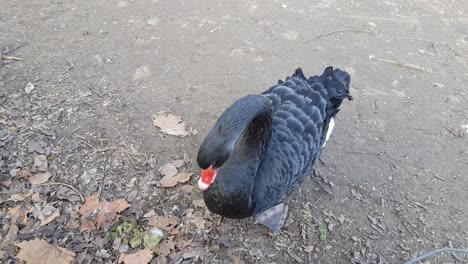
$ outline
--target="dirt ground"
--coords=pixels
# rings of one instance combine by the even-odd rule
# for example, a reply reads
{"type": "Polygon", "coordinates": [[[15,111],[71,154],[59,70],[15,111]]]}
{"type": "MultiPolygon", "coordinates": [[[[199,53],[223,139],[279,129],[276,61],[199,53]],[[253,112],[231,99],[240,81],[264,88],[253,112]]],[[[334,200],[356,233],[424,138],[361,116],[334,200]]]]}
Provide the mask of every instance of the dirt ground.
{"type": "MultiPolygon", "coordinates": [[[[85,197],[94,196],[110,202],[123,197],[130,205],[113,224],[134,220],[143,228],[152,224],[147,220],[157,215],[177,220],[166,233],[151,263],[310,263],[402,263],[426,252],[445,247],[468,248],[468,106],[468,2],[431,0],[397,1],[276,0],[272,1],[196,1],[126,0],[120,1],[0,0],[0,47],[3,51],[0,66],[0,216],[0,258],[5,263],[16,263],[22,242],[37,238],[72,251],[76,263],[116,263],[122,254],[131,254],[143,248],[123,246],[112,239],[112,226],[80,232],[82,200],[77,193],[85,197]],[[211,214],[199,203],[200,193],[189,186],[196,183],[199,173],[195,160],[197,148],[221,112],[235,100],[247,94],[261,92],[301,67],[309,75],[319,74],[329,65],[346,69],[352,76],[353,101],[344,103],[333,135],[322,158],[325,164],[317,164],[318,178],[308,179],[290,202],[292,208],[285,228],[276,238],[250,220],[226,220],[211,214]],[[167,135],[153,125],[153,116],[163,111],[178,116],[194,131],[187,137],[167,135]],[[159,168],[171,161],[181,163],[177,171],[194,173],[189,183],[163,189],[157,183],[165,172],[159,168]],[[30,178],[49,172],[51,178],[38,184],[30,178]]],[[[468,263],[468,257],[447,254],[426,263],[468,263]]]]}

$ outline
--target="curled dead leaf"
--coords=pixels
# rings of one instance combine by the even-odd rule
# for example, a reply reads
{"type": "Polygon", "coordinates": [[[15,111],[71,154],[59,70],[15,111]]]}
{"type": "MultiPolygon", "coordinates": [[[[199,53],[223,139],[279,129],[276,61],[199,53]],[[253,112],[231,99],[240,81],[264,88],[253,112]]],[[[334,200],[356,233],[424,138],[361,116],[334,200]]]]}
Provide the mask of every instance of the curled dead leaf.
{"type": "Polygon", "coordinates": [[[161,180],[157,182],[157,185],[160,187],[168,188],[169,187],[173,187],[179,183],[184,183],[190,180],[190,177],[194,174],[192,173],[180,172],[176,175],[171,177],[168,176],[164,176],[161,180]]]}
{"type": "Polygon", "coordinates": [[[153,116],[153,122],[154,126],[159,127],[163,133],[164,133],[181,137],[185,137],[191,134],[191,129],[187,130],[185,123],[183,122],[181,117],[170,114],[165,114],[164,113],[157,115],[153,116]]]}
{"type": "Polygon", "coordinates": [[[156,252],[158,255],[167,256],[173,251],[175,250],[174,236],[169,236],[168,238],[161,242],[156,250],[156,252]]]}
{"type": "Polygon", "coordinates": [[[206,205],[204,201],[204,199],[196,199],[198,200],[193,200],[192,203],[195,207],[199,207],[204,208],[206,207],[206,205]]]}
{"type": "Polygon", "coordinates": [[[39,215],[38,217],[41,222],[41,226],[45,225],[51,222],[60,215],[60,211],[59,209],[54,207],[50,204],[46,204],[39,213],[39,215]]]}
{"type": "Polygon", "coordinates": [[[10,208],[8,210],[8,214],[10,217],[10,224],[16,224],[19,219],[21,224],[26,224],[28,219],[27,215],[29,212],[29,210],[25,210],[27,209],[21,207],[21,205],[17,205],[16,207],[10,208]]]}
{"type": "Polygon", "coordinates": [[[180,187],[180,191],[185,194],[191,193],[193,191],[194,187],[195,186],[189,185],[184,185],[180,187]]]}
{"type": "Polygon", "coordinates": [[[81,232],[88,230],[94,230],[100,228],[104,228],[108,227],[111,223],[113,221],[119,217],[118,213],[122,212],[122,211],[131,206],[130,204],[123,199],[119,199],[109,203],[110,202],[105,201],[99,202],[98,198],[94,196],[85,197],[85,201],[79,211],[82,216],[81,217],[82,225],[80,229],[81,232]]]}
{"type": "Polygon", "coordinates": [[[180,219],[176,217],[168,217],[156,215],[149,217],[148,220],[148,225],[153,226],[155,226],[162,229],[166,231],[169,231],[175,227],[180,221],[180,219]]]}
{"type": "Polygon", "coordinates": [[[122,253],[119,258],[118,263],[131,264],[146,264],[150,262],[152,260],[153,256],[153,252],[150,250],[138,250],[138,251],[132,254],[128,254],[122,253]]]}
{"type": "Polygon", "coordinates": [[[19,194],[14,194],[7,200],[11,201],[15,201],[16,202],[25,200],[31,197],[33,193],[33,191],[31,189],[26,192],[27,193],[19,194]]]}
{"type": "Polygon", "coordinates": [[[163,176],[168,177],[172,177],[176,175],[177,175],[178,171],[174,164],[169,162],[169,163],[164,164],[159,170],[159,171],[163,176]]]}
{"type": "Polygon", "coordinates": [[[25,241],[15,244],[16,246],[20,248],[19,252],[16,257],[20,260],[24,261],[28,264],[67,264],[72,262],[76,254],[73,252],[65,248],[49,244],[45,241],[40,239],[33,239],[35,240],[25,241]]]}
{"type": "Polygon", "coordinates": [[[45,173],[39,173],[34,175],[29,178],[30,183],[34,185],[41,184],[47,182],[52,175],[52,174],[48,172],[43,172],[45,173]]]}
{"type": "Polygon", "coordinates": [[[193,213],[193,209],[187,209],[186,212],[186,217],[185,217],[188,222],[194,225],[199,230],[203,230],[207,227],[205,226],[211,226],[212,224],[212,223],[204,219],[204,217],[196,215],[198,214],[193,213]]]}

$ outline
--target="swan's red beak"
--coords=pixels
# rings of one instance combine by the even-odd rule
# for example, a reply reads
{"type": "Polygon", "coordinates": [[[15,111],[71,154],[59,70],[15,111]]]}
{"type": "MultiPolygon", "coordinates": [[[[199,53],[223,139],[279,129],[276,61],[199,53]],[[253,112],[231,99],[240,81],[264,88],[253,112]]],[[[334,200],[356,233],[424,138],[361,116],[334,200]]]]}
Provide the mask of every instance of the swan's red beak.
{"type": "Polygon", "coordinates": [[[217,172],[217,171],[210,166],[209,168],[202,170],[201,175],[201,176],[198,182],[198,186],[201,190],[205,190],[212,184],[215,179],[217,172]]]}

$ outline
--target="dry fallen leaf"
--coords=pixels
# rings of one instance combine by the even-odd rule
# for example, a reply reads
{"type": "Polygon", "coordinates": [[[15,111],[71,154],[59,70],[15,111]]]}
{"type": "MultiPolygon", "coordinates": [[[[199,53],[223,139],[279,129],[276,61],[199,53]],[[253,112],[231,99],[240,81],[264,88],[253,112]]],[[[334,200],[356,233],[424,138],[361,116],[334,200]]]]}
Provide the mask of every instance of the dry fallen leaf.
{"type": "Polygon", "coordinates": [[[179,160],[175,160],[171,162],[176,168],[179,168],[185,165],[185,161],[182,159],[177,159],[179,160]]]}
{"type": "Polygon", "coordinates": [[[178,171],[174,164],[169,162],[169,163],[164,164],[159,170],[159,171],[163,176],[168,177],[172,177],[176,175],[177,175],[178,171]]]}
{"type": "Polygon", "coordinates": [[[36,240],[25,241],[20,243],[14,244],[20,248],[19,252],[16,257],[20,260],[24,261],[28,264],[67,264],[72,262],[76,254],[69,250],[65,248],[49,244],[45,241],[40,239],[34,239],[36,240]]]}
{"type": "Polygon", "coordinates": [[[156,259],[156,264],[167,264],[167,260],[165,256],[159,255],[156,259]]]}
{"type": "Polygon", "coordinates": [[[131,206],[130,204],[123,199],[119,199],[114,201],[110,203],[106,201],[99,202],[98,198],[94,196],[90,196],[85,198],[85,203],[80,207],[79,213],[83,216],[81,217],[82,225],[79,231],[94,230],[103,227],[107,227],[111,222],[119,217],[118,213],[122,212],[122,211],[131,206]]]}
{"type": "Polygon", "coordinates": [[[169,231],[173,228],[178,224],[179,224],[180,219],[176,217],[169,217],[154,215],[155,216],[151,216],[148,220],[148,225],[155,226],[164,230],[169,231]]]}
{"type": "Polygon", "coordinates": [[[22,169],[18,171],[16,177],[21,178],[27,178],[31,177],[32,173],[31,175],[31,170],[26,168],[22,168],[22,169]]]}
{"type": "Polygon", "coordinates": [[[119,258],[118,263],[131,264],[146,264],[148,263],[152,260],[153,256],[153,252],[150,250],[140,250],[132,254],[128,254],[122,253],[119,258]]]}
{"type": "Polygon", "coordinates": [[[193,191],[194,187],[195,186],[189,185],[184,185],[180,187],[180,191],[185,194],[191,193],[193,191]]]}
{"type": "Polygon", "coordinates": [[[21,194],[14,194],[7,200],[12,201],[18,202],[16,201],[22,201],[29,198],[33,193],[33,191],[31,189],[26,192],[27,193],[21,194]]]}
{"type": "Polygon", "coordinates": [[[192,203],[195,207],[199,207],[204,208],[206,207],[204,200],[205,199],[196,199],[198,200],[193,200],[192,203]]]}
{"type": "Polygon", "coordinates": [[[184,183],[190,180],[190,177],[194,174],[192,173],[179,172],[177,175],[171,177],[167,176],[164,176],[161,180],[157,182],[157,185],[160,187],[166,187],[164,188],[171,187],[177,185],[177,183],[184,183]]]}
{"type": "Polygon", "coordinates": [[[12,182],[11,180],[5,180],[7,181],[2,181],[1,184],[6,187],[7,187],[7,188],[11,186],[12,182]]]}
{"type": "Polygon", "coordinates": [[[151,210],[147,213],[142,216],[145,218],[149,218],[156,215],[156,214],[153,208],[152,210],[151,210]]]}
{"type": "Polygon", "coordinates": [[[34,157],[34,161],[33,168],[35,171],[40,171],[45,172],[48,170],[48,166],[47,157],[44,155],[38,155],[34,157]]]}
{"type": "Polygon", "coordinates": [[[156,253],[159,255],[166,256],[170,254],[171,250],[174,251],[175,249],[175,243],[173,242],[174,238],[174,236],[169,236],[166,240],[162,241],[158,246],[157,250],[156,248],[156,253]]]}
{"type": "Polygon", "coordinates": [[[197,228],[199,230],[204,230],[205,228],[205,224],[211,224],[210,222],[205,220],[203,217],[195,215],[193,212],[193,209],[187,209],[186,212],[186,220],[190,223],[194,224],[197,228]]]}
{"type": "Polygon", "coordinates": [[[7,244],[11,243],[16,240],[19,229],[19,227],[17,225],[13,224],[9,226],[8,232],[5,236],[2,242],[3,245],[3,243],[7,244]]]}
{"type": "Polygon", "coordinates": [[[47,182],[52,175],[52,174],[48,172],[43,172],[45,173],[39,173],[34,175],[29,178],[30,183],[34,185],[41,184],[47,182]]]}
{"type": "Polygon", "coordinates": [[[189,135],[190,135],[191,131],[186,129],[186,125],[182,121],[181,117],[170,114],[165,114],[164,113],[153,116],[153,120],[154,126],[159,127],[163,133],[164,133],[181,137],[185,137],[189,135]]]}
{"type": "Polygon", "coordinates": [[[8,213],[10,216],[10,224],[16,224],[18,220],[22,220],[23,221],[19,223],[26,224],[28,219],[27,215],[29,210],[27,210],[21,207],[21,205],[17,205],[16,207],[10,208],[8,209],[8,213]]]}
{"type": "Polygon", "coordinates": [[[46,204],[39,213],[39,215],[38,217],[41,222],[40,226],[45,225],[51,222],[60,215],[60,210],[57,208],[56,208],[49,204],[46,204]]]}
{"type": "Polygon", "coordinates": [[[0,250],[0,260],[3,260],[6,254],[6,251],[0,250]]]}

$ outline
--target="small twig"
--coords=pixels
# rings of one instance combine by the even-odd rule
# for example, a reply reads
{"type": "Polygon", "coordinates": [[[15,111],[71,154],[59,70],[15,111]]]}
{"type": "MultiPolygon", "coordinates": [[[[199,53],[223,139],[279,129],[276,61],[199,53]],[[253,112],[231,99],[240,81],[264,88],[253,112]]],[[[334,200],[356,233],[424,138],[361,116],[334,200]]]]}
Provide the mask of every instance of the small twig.
{"type": "Polygon", "coordinates": [[[445,179],[435,174],[433,174],[435,178],[441,180],[441,181],[445,181],[445,179]]]}
{"type": "Polygon", "coordinates": [[[386,63],[391,64],[405,68],[423,72],[431,73],[435,73],[434,71],[428,68],[423,67],[415,64],[409,63],[403,60],[398,61],[390,59],[380,58],[374,58],[374,60],[375,60],[386,63]]]}
{"type": "Polygon", "coordinates": [[[4,48],[6,49],[2,52],[2,55],[7,55],[17,50],[26,44],[26,42],[23,42],[14,48],[10,50],[8,48],[4,48]]]}
{"type": "Polygon", "coordinates": [[[322,192],[322,193],[318,199],[316,200],[312,206],[313,207],[315,207],[317,203],[321,200],[325,193],[326,192],[322,192]]]}
{"type": "Polygon", "coordinates": [[[428,211],[429,209],[425,206],[418,202],[413,201],[414,204],[428,211]]]}
{"type": "Polygon", "coordinates": [[[84,143],[88,146],[92,148],[94,148],[94,146],[89,143],[84,139],[78,136],[72,136],[72,138],[76,139],[84,143]]]}
{"type": "Polygon", "coordinates": [[[68,184],[59,182],[46,182],[48,183],[44,183],[36,185],[37,186],[42,186],[55,185],[59,185],[67,187],[71,189],[76,193],[78,194],[82,202],[84,202],[84,198],[82,194],[74,187],[68,184]]]}
{"type": "Polygon", "coordinates": [[[90,89],[90,90],[98,95],[98,97],[102,97],[102,94],[100,93],[94,88],[88,84],[85,85],[90,89]]]}
{"type": "Polygon", "coordinates": [[[128,176],[128,178],[130,178],[139,174],[141,174],[145,172],[146,171],[137,171],[133,173],[128,176]]]}
{"type": "Polygon", "coordinates": [[[222,28],[220,27],[218,27],[213,29],[209,32],[212,33],[213,33],[218,30],[222,28]]]}
{"type": "Polygon", "coordinates": [[[0,59],[7,60],[12,60],[19,61],[23,61],[23,59],[18,57],[12,56],[8,56],[4,55],[0,57],[2,58],[0,59]]]}
{"type": "Polygon", "coordinates": [[[326,187],[327,186],[323,185],[317,177],[318,177],[314,169],[313,172],[314,176],[311,175],[312,178],[322,187],[324,191],[330,195],[334,194],[332,193],[334,192],[329,191],[326,187]]]}
{"type": "Polygon", "coordinates": [[[416,258],[409,261],[404,264],[415,264],[419,262],[434,256],[437,255],[444,253],[456,253],[468,255],[468,250],[462,249],[449,248],[445,248],[443,249],[439,249],[428,253],[416,258]]]}
{"type": "Polygon", "coordinates": [[[337,33],[350,32],[357,32],[370,34],[375,35],[374,33],[370,31],[366,31],[357,29],[341,29],[343,30],[338,30],[321,34],[319,35],[314,36],[306,40],[304,43],[307,43],[315,39],[320,38],[326,36],[332,35],[337,33]]]}

